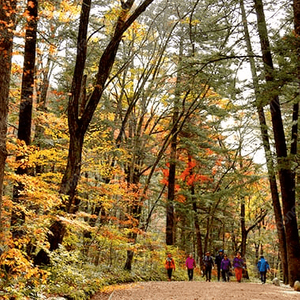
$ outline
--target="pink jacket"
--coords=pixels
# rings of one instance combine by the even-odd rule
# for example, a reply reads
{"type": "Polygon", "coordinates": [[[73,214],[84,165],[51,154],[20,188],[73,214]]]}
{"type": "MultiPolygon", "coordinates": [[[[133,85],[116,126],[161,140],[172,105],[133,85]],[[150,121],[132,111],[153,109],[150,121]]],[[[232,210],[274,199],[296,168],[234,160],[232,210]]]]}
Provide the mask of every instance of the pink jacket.
{"type": "Polygon", "coordinates": [[[189,256],[186,260],[186,263],[185,264],[188,269],[192,269],[197,266],[196,265],[196,264],[194,259],[190,257],[189,256]]]}

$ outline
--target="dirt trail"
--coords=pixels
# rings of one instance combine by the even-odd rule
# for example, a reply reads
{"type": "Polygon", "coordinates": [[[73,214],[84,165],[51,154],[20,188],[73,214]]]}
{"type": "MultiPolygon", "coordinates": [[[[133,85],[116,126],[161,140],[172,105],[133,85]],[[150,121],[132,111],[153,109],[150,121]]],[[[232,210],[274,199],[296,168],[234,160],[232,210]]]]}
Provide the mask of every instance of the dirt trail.
{"type": "Polygon", "coordinates": [[[201,300],[226,300],[230,299],[247,300],[300,300],[300,292],[296,292],[292,288],[285,286],[277,286],[270,284],[247,283],[227,282],[220,282],[174,281],[172,282],[154,282],[134,283],[112,287],[104,293],[99,293],[92,298],[92,300],[201,300]]]}

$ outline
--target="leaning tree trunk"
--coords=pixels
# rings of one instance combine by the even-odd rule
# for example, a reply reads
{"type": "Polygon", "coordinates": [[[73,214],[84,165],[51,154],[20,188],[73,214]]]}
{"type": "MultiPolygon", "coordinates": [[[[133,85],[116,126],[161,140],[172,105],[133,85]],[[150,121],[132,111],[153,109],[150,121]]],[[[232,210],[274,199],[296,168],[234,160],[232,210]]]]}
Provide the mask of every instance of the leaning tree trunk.
{"type": "Polygon", "coordinates": [[[254,55],[251,43],[250,36],[248,29],[246,14],[243,0],[240,0],[244,30],[245,37],[251,70],[256,100],[257,111],[259,119],[261,134],[267,165],[268,175],[273,207],[274,211],[278,237],[279,241],[279,249],[281,258],[283,274],[283,280],[286,284],[288,281],[288,272],[287,255],[286,242],[285,229],[283,225],[282,213],[275,172],[273,161],[272,153],[269,140],[269,136],[263,107],[260,100],[259,83],[254,59],[254,55]]]}
{"type": "Polygon", "coordinates": [[[3,226],[2,220],[3,198],[3,189],[4,171],[7,154],[6,143],[7,127],[8,105],[9,90],[10,84],[11,62],[12,55],[14,30],[15,26],[15,22],[16,0],[1,0],[0,5],[0,74],[0,233],[2,232],[3,226]]]}
{"type": "MultiPolygon", "coordinates": [[[[269,100],[270,106],[273,129],[278,166],[279,177],[281,189],[283,210],[286,234],[287,254],[289,273],[289,284],[293,287],[294,282],[299,279],[300,267],[300,247],[297,220],[295,210],[295,179],[292,171],[291,160],[288,156],[280,105],[279,97],[272,91],[266,91],[265,93],[269,100]]],[[[256,11],[259,35],[264,65],[265,77],[268,86],[270,87],[274,86],[275,82],[273,74],[274,69],[268,36],[262,1],[260,0],[254,0],[256,11]]]]}

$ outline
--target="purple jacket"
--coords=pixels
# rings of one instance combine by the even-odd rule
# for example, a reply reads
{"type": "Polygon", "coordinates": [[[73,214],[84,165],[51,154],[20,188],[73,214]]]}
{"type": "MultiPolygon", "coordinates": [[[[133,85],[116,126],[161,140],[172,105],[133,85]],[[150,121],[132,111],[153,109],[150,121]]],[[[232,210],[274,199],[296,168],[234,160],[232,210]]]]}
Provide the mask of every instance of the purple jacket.
{"type": "Polygon", "coordinates": [[[243,268],[244,266],[244,262],[242,258],[235,257],[233,261],[233,267],[235,268],[240,267],[238,268],[243,268]]]}
{"type": "Polygon", "coordinates": [[[222,259],[220,267],[222,270],[226,270],[226,271],[230,269],[231,265],[231,263],[229,259],[228,258],[226,259],[222,259]]]}

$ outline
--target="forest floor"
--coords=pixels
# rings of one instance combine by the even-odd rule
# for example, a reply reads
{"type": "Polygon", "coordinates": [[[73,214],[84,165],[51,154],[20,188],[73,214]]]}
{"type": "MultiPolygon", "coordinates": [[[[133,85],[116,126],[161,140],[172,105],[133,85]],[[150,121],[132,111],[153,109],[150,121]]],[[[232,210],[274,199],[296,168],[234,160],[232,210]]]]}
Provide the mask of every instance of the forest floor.
{"type": "Polygon", "coordinates": [[[265,284],[246,282],[236,283],[238,282],[220,282],[214,281],[210,282],[194,281],[174,281],[168,282],[163,281],[159,282],[149,282],[133,283],[108,287],[105,291],[98,293],[92,297],[92,300],[225,300],[229,299],[250,300],[300,300],[300,292],[297,292],[288,286],[276,286],[270,283],[265,284]]]}

